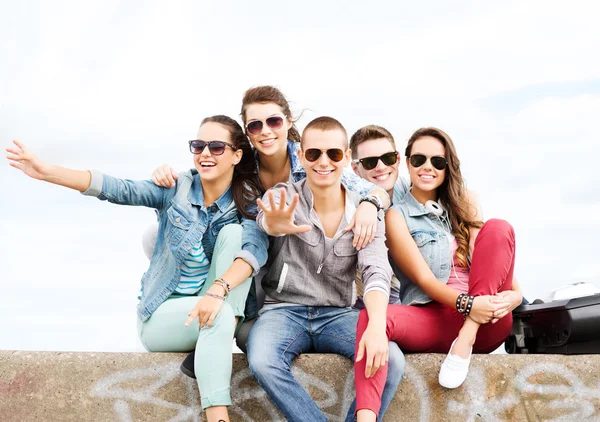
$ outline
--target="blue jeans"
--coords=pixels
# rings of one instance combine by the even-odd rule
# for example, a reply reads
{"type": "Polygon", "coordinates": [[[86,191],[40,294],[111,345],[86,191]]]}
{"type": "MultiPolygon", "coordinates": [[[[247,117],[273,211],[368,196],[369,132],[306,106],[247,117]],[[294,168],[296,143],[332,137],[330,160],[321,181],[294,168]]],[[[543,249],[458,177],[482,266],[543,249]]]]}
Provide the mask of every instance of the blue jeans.
{"type": "MultiPolygon", "coordinates": [[[[299,306],[289,306],[264,311],[253,326],[248,339],[248,359],[251,372],[276,406],[288,421],[328,421],[325,416],[308,394],[296,380],[291,371],[292,360],[300,354],[310,352],[339,354],[354,360],[354,354],[358,311],[346,308],[299,306]]],[[[390,345],[389,362],[389,372],[382,399],[382,405],[379,417],[380,421],[395,394],[404,372],[404,357],[398,346],[393,341],[390,345]]],[[[354,421],[355,400],[350,407],[345,421],[354,421]]]]}

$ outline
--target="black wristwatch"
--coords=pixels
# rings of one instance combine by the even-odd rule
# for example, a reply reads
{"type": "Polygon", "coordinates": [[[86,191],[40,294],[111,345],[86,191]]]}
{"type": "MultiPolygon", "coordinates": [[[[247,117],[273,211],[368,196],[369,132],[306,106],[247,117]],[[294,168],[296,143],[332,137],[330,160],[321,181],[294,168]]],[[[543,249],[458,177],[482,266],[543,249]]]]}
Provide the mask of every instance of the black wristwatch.
{"type": "Polygon", "coordinates": [[[383,209],[381,202],[378,197],[371,195],[370,195],[360,199],[359,204],[359,205],[364,202],[369,202],[376,206],[378,212],[379,211],[383,209]]]}

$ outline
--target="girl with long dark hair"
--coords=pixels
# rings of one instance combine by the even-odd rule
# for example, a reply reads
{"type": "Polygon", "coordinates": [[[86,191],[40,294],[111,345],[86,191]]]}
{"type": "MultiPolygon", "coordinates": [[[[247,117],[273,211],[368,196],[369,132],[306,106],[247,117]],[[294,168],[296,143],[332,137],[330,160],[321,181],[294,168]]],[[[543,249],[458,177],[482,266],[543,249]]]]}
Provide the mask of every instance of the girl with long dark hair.
{"type": "Polygon", "coordinates": [[[80,171],[46,164],[35,156],[20,142],[14,141],[15,147],[7,148],[9,164],[31,177],[74,189],[91,196],[117,204],[154,207],[159,213],[158,235],[149,267],[142,279],[141,293],[137,311],[139,337],[147,351],[176,352],[196,350],[195,364],[202,405],[206,411],[208,421],[228,421],[227,406],[231,405],[230,384],[232,365],[232,341],[236,327],[244,319],[244,308],[252,277],[266,261],[268,240],[266,235],[257,228],[255,218],[257,208],[255,202],[261,191],[256,175],[253,153],[244,131],[236,121],[226,116],[219,115],[203,119],[196,138],[188,142],[195,169],[183,173],[172,188],[158,187],[151,181],[135,181],[115,178],[96,171],[80,171]],[[196,317],[199,323],[192,323],[196,317]]]}
{"type": "MultiPolygon", "coordinates": [[[[388,305],[386,330],[389,339],[396,342],[404,352],[448,353],[439,373],[439,383],[446,388],[455,388],[461,385],[467,375],[472,352],[488,353],[500,346],[509,334],[512,326],[512,310],[522,302],[521,292],[513,275],[515,256],[515,239],[513,227],[504,220],[492,219],[484,223],[476,203],[466,190],[454,144],[446,133],[437,128],[422,128],[415,132],[409,140],[405,151],[411,184],[410,191],[386,213],[386,236],[393,269],[401,284],[399,295],[401,304],[388,305]]],[[[367,367],[358,342],[355,367],[358,421],[374,420],[379,411],[381,395],[387,372],[387,364],[379,368],[367,367]]],[[[368,314],[362,310],[358,322],[357,339],[361,339],[368,322],[368,314]]]]}

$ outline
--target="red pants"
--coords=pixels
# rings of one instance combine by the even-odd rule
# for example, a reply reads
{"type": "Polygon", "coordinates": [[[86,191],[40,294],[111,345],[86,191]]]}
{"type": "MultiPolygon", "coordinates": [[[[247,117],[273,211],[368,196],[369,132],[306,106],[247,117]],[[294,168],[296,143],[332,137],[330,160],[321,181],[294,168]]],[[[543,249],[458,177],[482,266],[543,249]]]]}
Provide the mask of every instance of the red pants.
{"type": "MultiPolygon", "coordinates": [[[[389,340],[396,342],[404,352],[447,353],[464,322],[463,316],[457,311],[436,302],[431,302],[424,306],[388,305],[386,332],[389,340]]],[[[494,295],[498,292],[512,289],[512,284],[515,256],[515,239],[513,227],[504,220],[492,219],[485,223],[476,238],[469,278],[469,294],[474,296],[487,295],[494,295]]],[[[366,357],[359,362],[355,362],[355,380],[357,397],[356,410],[369,409],[379,415],[382,394],[388,371],[387,364],[379,369],[373,377],[365,378],[366,357]]],[[[480,326],[473,349],[473,353],[489,353],[501,345],[510,333],[512,325],[512,314],[510,313],[494,324],[489,323],[480,326]]],[[[365,308],[360,313],[357,328],[356,356],[359,342],[368,324],[368,315],[365,308]]]]}

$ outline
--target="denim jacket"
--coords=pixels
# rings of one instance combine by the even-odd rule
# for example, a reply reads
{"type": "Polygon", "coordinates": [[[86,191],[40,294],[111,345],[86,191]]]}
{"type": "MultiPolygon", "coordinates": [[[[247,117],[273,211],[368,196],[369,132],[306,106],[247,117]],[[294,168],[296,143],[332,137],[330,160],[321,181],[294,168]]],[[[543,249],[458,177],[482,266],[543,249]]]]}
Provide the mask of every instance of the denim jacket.
{"type": "Polygon", "coordinates": [[[393,192],[392,204],[400,202],[404,196],[410,189],[410,182],[406,178],[399,174],[397,180],[394,185],[393,192]]]}
{"type": "MultiPolygon", "coordinates": [[[[451,268],[451,255],[449,241],[447,233],[443,227],[440,218],[431,213],[408,192],[399,202],[392,207],[403,215],[410,233],[418,248],[435,277],[443,283],[447,283],[451,268]]],[[[424,291],[401,272],[394,262],[390,259],[392,268],[400,283],[400,302],[405,305],[424,304],[433,301],[424,291]]]]}
{"type": "MultiPolygon", "coordinates": [[[[349,191],[356,193],[362,197],[365,197],[370,192],[375,189],[378,189],[376,185],[358,176],[349,168],[343,168],[342,183],[349,191]]],[[[305,170],[301,165],[297,153],[300,148],[300,143],[288,140],[287,148],[288,156],[290,157],[291,177],[288,182],[295,183],[306,178],[306,174],[305,170]]],[[[259,169],[259,158],[257,150],[255,153],[256,164],[259,169]]]]}
{"type": "Polygon", "coordinates": [[[236,208],[230,188],[207,209],[204,203],[203,192],[199,176],[195,169],[180,174],[175,187],[169,189],[156,186],[152,181],[135,181],[115,178],[96,171],[91,171],[92,177],[90,187],[82,194],[97,197],[115,204],[145,206],[157,209],[159,213],[159,228],[156,243],[149,267],[141,279],[142,289],[141,298],[137,310],[139,318],[143,321],[148,320],[154,311],[174,292],[180,280],[180,267],[192,247],[201,242],[210,261],[220,228],[228,224],[241,224],[243,228],[242,241],[242,250],[235,256],[242,259],[252,266],[254,276],[267,259],[268,237],[258,229],[255,220],[242,217],[236,208]]]}

